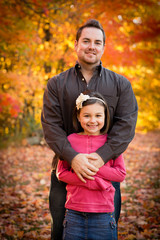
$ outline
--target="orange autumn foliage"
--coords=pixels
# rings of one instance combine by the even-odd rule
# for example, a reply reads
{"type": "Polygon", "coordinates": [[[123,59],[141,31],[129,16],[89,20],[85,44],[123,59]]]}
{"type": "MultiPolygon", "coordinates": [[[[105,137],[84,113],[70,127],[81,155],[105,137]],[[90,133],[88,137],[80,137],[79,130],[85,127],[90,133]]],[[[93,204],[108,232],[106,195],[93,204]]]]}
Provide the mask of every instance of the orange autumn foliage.
{"type": "Polygon", "coordinates": [[[102,58],[103,65],[108,68],[127,77],[131,82],[138,101],[139,109],[139,115],[137,129],[143,129],[147,130],[159,128],[159,121],[160,117],[159,106],[160,93],[159,68],[159,31],[160,15],[158,10],[159,6],[157,1],[152,0],[132,1],[128,0],[122,1],[117,0],[113,1],[93,0],[61,1],[40,0],[20,1],[12,0],[8,2],[2,0],[0,3],[0,75],[0,95],[8,94],[19,103],[20,112],[16,110],[12,103],[10,103],[10,111],[6,114],[4,110],[3,102],[1,102],[1,110],[0,114],[1,126],[5,126],[0,129],[1,134],[5,136],[7,131],[9,135],[14,132],[15,124],[14,116],[17,116],[16,125],[16,132],[27,134],[26,125],[33,118],[36,124],[40,123],[40,115],[42,104],[43,93],[48,79],[58,73],[67,69],[75,64],[76,58],[74,50],[74,43],[76,31],[79,26],[87,20],[91,18],[97,18],[102,24],[106,34],[106,45],[104,54],[102,58]],[[10,121],[5,122],[5,119],[10,115],[10,121]]]}

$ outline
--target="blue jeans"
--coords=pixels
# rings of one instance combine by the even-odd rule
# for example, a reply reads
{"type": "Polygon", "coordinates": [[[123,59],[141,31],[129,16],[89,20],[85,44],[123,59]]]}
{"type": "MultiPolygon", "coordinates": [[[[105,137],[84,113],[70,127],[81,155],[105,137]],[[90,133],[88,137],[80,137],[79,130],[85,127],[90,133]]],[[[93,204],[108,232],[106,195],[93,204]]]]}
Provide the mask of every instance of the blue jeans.
{"type": "Polygon", "coordinates": [[[63,240],[117,240],[117,228],[115,219],[113,213],[91,213],[79,212],[68,209],[66,211],[66,215],[64,221],[63,240]]]}

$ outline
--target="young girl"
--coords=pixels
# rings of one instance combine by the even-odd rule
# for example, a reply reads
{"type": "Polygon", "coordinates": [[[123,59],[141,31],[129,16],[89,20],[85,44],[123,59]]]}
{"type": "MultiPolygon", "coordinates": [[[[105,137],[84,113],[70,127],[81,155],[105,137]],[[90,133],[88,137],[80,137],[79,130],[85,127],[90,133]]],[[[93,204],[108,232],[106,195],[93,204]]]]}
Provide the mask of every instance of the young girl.
{"type": "MultiPolygon", "coordinates": [[[[114,216],[114,194],[115,190],[110,181],[120,182],[124,180],[126,173],[123,158],[121,154],[116,160],[110,160],[103,166],[99,170],[92,180],[85,179],[86,183],[82,182],[73,171],[66,161],[59,160],[57,168],[57,176],[59,180],[67,183],[66,190],[67,188],[67,197],[65,205],[66,209],[66,213],[64,223],[63,240],[117,240],[117,228],[114,216]]],[[[98,93],[93,92],[86,95],[81,93],[77,99],[73,122],[74,126],[77,131],[80,129],[79,133],[74,133],[68,136],[68,139],[71,145],[77,152],[89,154],[94,152],[106,142],[107,138],[107,132],[109,125],[109,113],[107,104],[102,96],[98,93]]]]}

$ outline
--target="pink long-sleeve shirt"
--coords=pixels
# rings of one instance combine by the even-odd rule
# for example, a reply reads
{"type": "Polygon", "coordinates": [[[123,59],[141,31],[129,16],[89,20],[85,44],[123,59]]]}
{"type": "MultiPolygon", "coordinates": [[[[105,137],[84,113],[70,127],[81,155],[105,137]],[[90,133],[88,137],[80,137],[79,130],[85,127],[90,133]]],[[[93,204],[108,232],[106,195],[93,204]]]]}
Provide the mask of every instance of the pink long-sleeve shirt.
{"type": "MultiPolygon", "coordinates": [[[[126,173],[123,156],[121,154],[117,159],[113,160],[109,160],[105,165],[101,167],[95,176],[94,175],[95,180],[91,180],[85,179],[86,183],[82,182],[73,171],[67,162],[59,160],[57,168],[57,175],[58,179],[62,181],[67,183],[66,190],[67,188],[67,196],[65,206],[66,208],[82,212],[114,212],[114,196],[115,190],[110,181],[122,182],[124,180],[126,173]]],[[[82,135],[74,133],[70,135],[69,134],[68,139],[73,149],[80,153],[84,153],[89,154],[95,152],[99,148],[104,145],[107,139],[107,135],[82,135]]]]}

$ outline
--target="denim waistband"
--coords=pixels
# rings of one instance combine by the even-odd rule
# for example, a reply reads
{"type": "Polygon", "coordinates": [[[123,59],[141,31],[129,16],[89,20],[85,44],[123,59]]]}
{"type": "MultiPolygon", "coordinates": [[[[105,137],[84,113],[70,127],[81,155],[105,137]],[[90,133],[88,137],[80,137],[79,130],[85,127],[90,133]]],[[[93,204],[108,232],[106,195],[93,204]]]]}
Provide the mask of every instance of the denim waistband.
{"type": "Polygon", "coordinates": [[[111,215],[114,213],[112,212],[96,212],[98,213],[92,212],[82,212],[70,209],[66,209],[66,212],[75,213],[73,214],[81,215],[85,217],[96,215],[101,214],[106,214],[111,215]]]}

